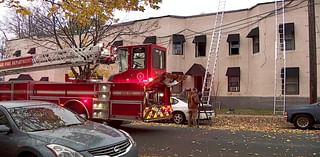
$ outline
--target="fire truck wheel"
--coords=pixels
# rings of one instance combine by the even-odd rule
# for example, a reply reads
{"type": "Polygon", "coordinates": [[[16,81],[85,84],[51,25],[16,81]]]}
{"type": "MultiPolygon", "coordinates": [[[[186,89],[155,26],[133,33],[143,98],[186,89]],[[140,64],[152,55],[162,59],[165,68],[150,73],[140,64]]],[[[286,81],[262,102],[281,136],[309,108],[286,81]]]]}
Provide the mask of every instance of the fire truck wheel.
{"type": "Polygon", "coordinates": [[[186,119],[184,114],[181,112],[175,112],[174,111],[173,115],[172,119],[173,117],[173,122],[177,124],[183,124],[184,123],[186,119]]]}

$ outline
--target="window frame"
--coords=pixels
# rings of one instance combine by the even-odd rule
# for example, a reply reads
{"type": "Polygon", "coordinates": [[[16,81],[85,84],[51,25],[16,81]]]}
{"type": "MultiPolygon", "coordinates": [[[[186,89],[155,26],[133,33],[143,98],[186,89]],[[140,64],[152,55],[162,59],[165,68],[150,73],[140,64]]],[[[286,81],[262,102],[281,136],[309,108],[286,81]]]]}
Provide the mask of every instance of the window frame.
{"type": "Polygon", "coordinates": [[[299,78],[297,77],[290,77],[286,78],[286,95],[299,95],[299,78]],[[289,87],[289,85],[294,87],[295,89],[291,91],[290,91],[288,87],[289,87]]]}
{"type": "Polygon", "coordinates": [[[229,41],[229,56],[239,55],[240,53],[240,41],[229,41]],[[235,50],[237,50],[237,52],[232,52],[235,50]]]}
{"type": "Polygon", "coordinates": [[[16,50],[13,55],[13,56],[17,57],[21,57],[22,53],[22,51],[20,50],[16,50]]]}
{"type": "Polygon", "coordinates": [[[196,42],[195,45],[195,57],[206,57],[206,42],[196,42]],[[201,51],[202,50],[201,52],[200,50],[201,46],[202,47],[201,51]]]}
{"type": "Polygon", "coordinates": [[[260,52],[260,40],[259,36],[254,36],[256,37],[252,37],[253,54],[256,54],[260,52]]]}
{"type": "Polygon", "coordinates": [[[228,92],[240,92],[240,76],[228,76],[228,92]],[[233,83],[237,83],[237,85],[236,86],[230,85],[233,83]],[[233,82],[232,78],[233,78],[237,79],[233,82]],[[235,90],[231,89],[234,88],[235,88],[235,90]]]}
{"type": "Polygon", "coordinates": [[[299,95],[300,93],[300,78],[299,67],[288,67],[284,69],[288,70],[292,68],[297,68],[298,71],[297,72],[295,75],[288,75],[288,73],[286,70],[286,75],[287,75],[285,79],[286,83],[285,81],[285,90],[284,87],[284,79],[283,68],[281,71],[281,75],[282,79],[281,84],[282,94],[284,94],[284,89],[285,91],[285,95],[299,95]],[[295,90],[290,91],[288,88],[288,86],[292,86],[290,85],[294,85],[295,89],[295,90]]]}
{"type": "MultiPolygon", "coordinates": [[[[289,50],[295,50],[295,37],[294,33],[286,33],[284,40],[285,40],[286,51],[289,50]],[[288,46],[289,44],[293,46],[289,47],[288,46]]],[[[280,48],[282,52],[284,49],[284,47],[283,40],[281,40],[283,37],[283,33],[280,34],[280,40],[279,38],[280,42],[280,48]]]]}
{"type": "Polygon", "coordinates": [[[182,42],[176,42],[178,43],[173,43],[172,55],[184,55],[184,43],[182,42]],[[178,51],[179,50],[181,51],[178,51]]]}
{"type": "Polygon", "coordinates": [[[279,33],[280,39],[279,37],[280,49],[282,51],[284,51],[284,47],[283,38],[286,44],[285,47],[286,52],[287,51],[294,50],[296,49],[295,38],[295,34],[294,23],[284,23],[279,25],[279,33]],[[288,47],[288,45],[291,45],[291,47],[288,47]],[[284,28],[285,30],[282,29],[284,28]]]}

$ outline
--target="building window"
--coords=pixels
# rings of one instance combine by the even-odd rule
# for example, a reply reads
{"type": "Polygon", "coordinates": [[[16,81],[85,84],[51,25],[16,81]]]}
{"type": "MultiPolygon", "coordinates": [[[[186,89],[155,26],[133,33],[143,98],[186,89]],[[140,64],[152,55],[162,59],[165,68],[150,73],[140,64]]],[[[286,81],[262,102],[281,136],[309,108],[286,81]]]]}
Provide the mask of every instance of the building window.
{"type": "Polygon", "coordinates": [[[123,40],[116,40],[118,41],[114,41],[112,45],[112,47],[116,47],[123,46],[123,40]]]}
{"type": "Polygon", "coordinates": [[[253,46],[252,45],[253,49],[253,54],[258,53],[260,51],[260,47],[259,34],[259,27],[255,27],[257,28],[252,29],[247,36],[247,38],[252,38],[252,44],[253,46]]]}
{"type": "MultiPolygon", "coordinates": [[[[183,81],[182,81],[177,84],[173,86],[172,85],[172,89],[171,92],[177,94],[178,94],[182,92],[182,87],[183,81]]],[[[172,72],[172,74],[181,75],[183,75],[183,72],[172,72]]]]}
{"type": "Polygon", "coordinates": [[[16,50],[13,55],[13,56],[18,57],[22,56],[21,55],[21,50],[16,50]]]}
{"type": "Polygon", "coordinates": [[[158,49],[153,49],[152,62],[153,68],[165,70],[166,68],[165,56],[165,52],[158,49]]]}
{"type": "Polygon", "coordinates": [[[283,24],[280,24],[279,26],[280,42],[280,46],[281,50],[284,50],[284,42],[282,41],[285,41],[285,46],[286,46],[285,50],[295,50],[295,34],[294,23],[285,23],[283,28],[283,24]],[[284,32],[283,30],[284,27],[284,32]]]}
{"type": "Polygon", "coordinates": [[[156,44],[156,36],[149,36],[145,38],[143,42],[143,44],[156,44]]]}
{"type": "Polygon", "coordinates": [[[174,43],[173,46],[173,55],[183,55],[184,51],[183,53],[183,44],[174,43]]]}
{"type": "Polygon", "coordinates": [[[229,44],[229,55],[239,55],[240,47],[240,34],[229,34],[227,40],[227,41],[229,44]]]}
{"type": "Polygon", "coordinates": [[[206,35],[198,35],[200,36],[195,36],[194,41],[193,39],[193,43],[195,43],[195,57],[202,57],[206,56],[206,35]]]}
{"type": "Polygon", "coordinates": [[[226,76],[228,77],[228,92],[240,92],[240,67],[229,67],[227,70],[226,76]]]}
{"type": "Polygon", "coordinates": [[[33,55],[31,54],[36,54],[36,48],[30,48],[28,52],[26,53],[33,55]]]}
{"type": "MultiPolygon", "coordinates": [[[[286,74],[285,72],[286,78],[285,77],[286,82],[285,87],[286,88],[285,93],[287,95],[299,95],[299,68],[297,67],[286,68],[286,74]]],[[[281,76],[283,81],[282,82],[282,93],[284,93],[284,75],[284,71],[282,68],[281,72],[281,76]]]]}
{"type": "Polygon", "coordinates": [[[184,47],[185,39],[184,35],[177,34],[173,34],[173,50],[172,54],[175,55],[183,55],[184,53],[184,47]]]}
{"type": "Polygon", "coordinates": [[[146,58],[146,49],[143,47],[139,47],[141,48],[133,48],[133,58],[132,63],[133,61],[132,68],[135,69],[144,69],[146,66],[145,60],[146,58]]]}

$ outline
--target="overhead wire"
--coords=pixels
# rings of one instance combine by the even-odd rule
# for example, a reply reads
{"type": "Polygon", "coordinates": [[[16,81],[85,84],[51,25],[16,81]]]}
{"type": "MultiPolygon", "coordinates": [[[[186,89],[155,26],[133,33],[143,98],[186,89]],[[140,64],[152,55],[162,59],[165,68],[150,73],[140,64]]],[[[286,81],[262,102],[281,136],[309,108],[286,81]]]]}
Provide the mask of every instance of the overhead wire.
{"type": "MultiPolygon", "coordinates": [[[[251,25],[259,22],[264,19],[274,15],[275,10],[271,10],[257,15],[246,18],[229,23],[221,26],[222,28],[222,30],[228,30],[228,29],[244,25],[243,27],[228,31],[223,33],[226,34],[230,32],[234,32],[246,28],[251,25]],[[257,20],[248,22],[248,20],[253,19],[255,18],[260,18],[257,20]],[[266,16],[262,17],[260,17],[264,15],[266,16]],[[237,25],[233,25],[236,24],[238,24],[237,25]],[[241,23],[239,24],[236,23],[241,23]],[[245,23],[242,23],[243,22],[245,23]]],[[[185,36],[185,37],[186,40],[191,39],[197,34],[211,34],[210,32],[215,28],[211,28],[206,30],[198,32],[197,31],[193,31],[189,29],[184,29],[175,33],[176,34],[182,33],[183,32],[187,30],[194,32],[196,32],[185,36]],[[210,33],[205,33],[208,32],[210,33]]],[[[288,7],[288,4],[290,5],[295,0],[291,0],[285,7],[288,8],[293,8],[295,9],[285,11],[288,12],[289,12],[293,10],[303,8],[308,6],[306,5],[302,6],[297,8],[294,8],[305,2],[308,0],[304,0],[299,3],[292,6],[288,7]]],[[[165,41],[159,42],[159,44],[165,44],[168,42],[170,42],[170,40],[165,41]]],[[[163,36],[157,38],[167,38],[173,36],[171,35],[166,35],[168,36],[163,36]]],[[[283,8],[278,8],[281,9],[283,8]]]]}

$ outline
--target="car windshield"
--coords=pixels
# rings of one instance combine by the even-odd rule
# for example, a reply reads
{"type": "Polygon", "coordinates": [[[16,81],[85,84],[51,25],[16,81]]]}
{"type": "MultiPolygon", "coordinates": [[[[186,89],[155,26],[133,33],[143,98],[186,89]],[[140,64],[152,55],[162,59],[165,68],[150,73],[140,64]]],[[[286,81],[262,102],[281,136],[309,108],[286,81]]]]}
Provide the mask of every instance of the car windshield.
{"type": "Polygon", "coordinates": [[[12,108],[8,109],[8,110],[16,124],[22,131],[29,132],[30,132],[55,129],[61,127],[74,125],[81,124],[85,121],[79,117],[75,114],[68,110],[60,106],[52,104],[42,104],[40,105],[36,105],[20,107],[12,108]]]}

